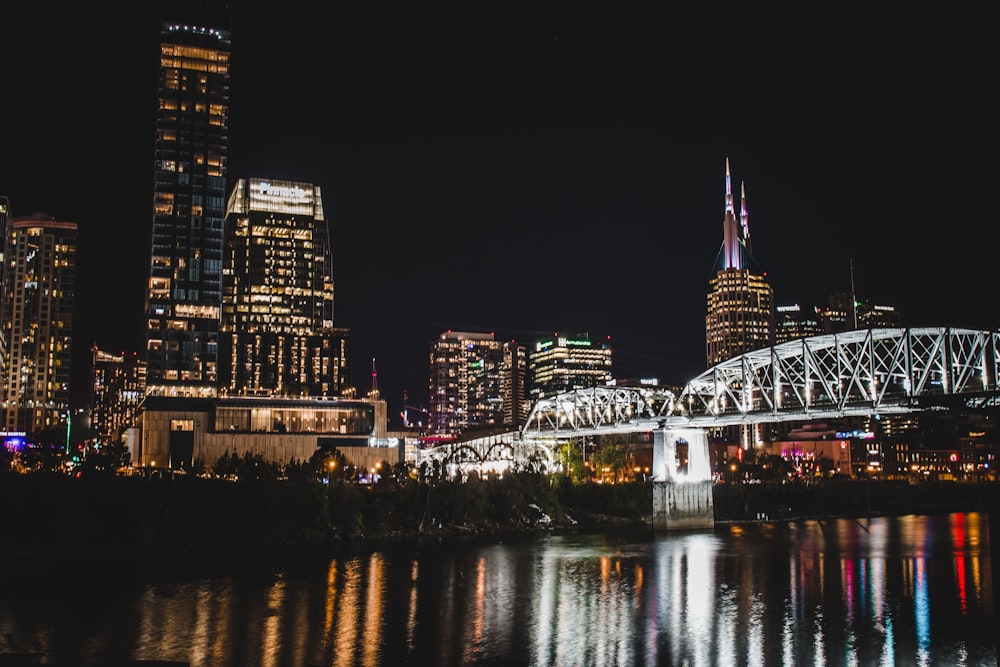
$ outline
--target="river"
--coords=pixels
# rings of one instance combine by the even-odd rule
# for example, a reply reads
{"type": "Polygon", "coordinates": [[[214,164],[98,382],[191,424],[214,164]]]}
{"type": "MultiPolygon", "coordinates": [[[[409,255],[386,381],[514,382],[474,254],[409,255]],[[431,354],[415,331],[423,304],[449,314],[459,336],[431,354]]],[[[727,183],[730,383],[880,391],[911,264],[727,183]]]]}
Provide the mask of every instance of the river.
{"type": "Polygon", "coordinates": [[[236,568],[228,574],[122,579],[72,566],[29,581],[8,569],[0,595],[0,666],[20,655],[27,665],[121,665],[153,660],[193,666],[515,665],[997,665],[997,631],[987,512],[938,515],[726,524],[705,531],[666,533],[634,528],[582,534],[546,534],[514,539],[405,541],[274,568],[236,568]]]}

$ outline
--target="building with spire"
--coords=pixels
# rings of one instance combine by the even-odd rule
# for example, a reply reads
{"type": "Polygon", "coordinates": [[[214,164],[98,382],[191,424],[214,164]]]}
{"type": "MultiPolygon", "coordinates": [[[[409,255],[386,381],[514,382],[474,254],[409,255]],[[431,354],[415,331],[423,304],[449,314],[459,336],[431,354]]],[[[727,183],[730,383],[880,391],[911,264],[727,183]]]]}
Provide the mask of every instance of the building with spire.
{"type": "Polygon", "coordinates": [[[706,332],[707,367],[712,366],[742,353],[773,345],[775,338],[775,308],[773,291],[764,273],[757,268],[752,257],[745,186],[741,183],[741,205],[738,219],[734,206],[729,159],[727,157],[725,179],[725,206],[723,222],[723,242],[715,275],[710,281],[707,299],[706,332]]]}

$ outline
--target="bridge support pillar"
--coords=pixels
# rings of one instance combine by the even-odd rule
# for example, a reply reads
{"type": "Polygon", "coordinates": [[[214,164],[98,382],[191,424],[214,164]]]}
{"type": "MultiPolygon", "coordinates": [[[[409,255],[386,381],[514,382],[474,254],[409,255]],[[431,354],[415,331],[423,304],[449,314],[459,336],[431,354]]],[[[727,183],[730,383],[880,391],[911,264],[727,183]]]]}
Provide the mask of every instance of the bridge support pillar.
{"type": "Polygon", "coordinates": [[[681,429],[666,428],[654,430],[653,459],[653,530],[679,530],[712,528],[714,524],[714,506],[707,434],[704,430],[695,428],[681,429]],[[677,445],[687,445],[687,472],[683,475],[678,473],[677,445]]]}

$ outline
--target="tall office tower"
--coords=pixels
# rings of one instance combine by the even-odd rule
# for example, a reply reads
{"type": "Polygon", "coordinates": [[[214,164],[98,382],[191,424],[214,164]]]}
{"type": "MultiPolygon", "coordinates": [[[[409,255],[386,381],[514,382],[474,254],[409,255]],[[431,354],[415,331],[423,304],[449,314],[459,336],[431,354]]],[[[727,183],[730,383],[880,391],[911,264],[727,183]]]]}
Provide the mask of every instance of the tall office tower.
{"type": "Polygon", "coordinates": [[[504,354],[503,344],[496,340],[493,333],[482,333],[446,331],[430,345],[430,359],[428,432],[434,436],[455,437],[471,429],[501,428],[504,424],[503,371],[504,354]]]}
{"type": "Polygon", "coordinates": [[[77,240],[77,223],[58,221],[49,214],[35,213],[31,217],[10,218],[5,257],[5,282],[3,294],[3,327],[9,344],[7,381],[3,389],[5,430],[31,433],[66,427],[69,417],[72,339],[77,240]]]}
{"type": "Polygon", "coordinates": [[[812,308],[804,309],[798,304],[789,305],[776,307],[775,344],[779,344],[789,341],[822,334],[823,330],[818,318],[816,309],[812,308]]]}
{"type": "Polygon", "coordinates": [[[129,354],[114,354],[101,350],[95,345],[92,349],[92,383],[90,400],[91,418],[91,427],[95,437],[102,443],[119,443],[127,428],[135,426],[134,419],[139,406],[145,395],[146,363],[145,358],[135,353],[129,354]]]}
{"type": "Polygon", "coordinates": [[[7,233],[7,221],[10,211],[8,198],[0,195],[0,390],[6,387],[7,369],[7,338],[6,325],[9,321],[8,315],[2,311],[3,305],[3,296],[6,290],[6,283],[5,279],[6,265],[5,257],[8,238],[7,233]]]}
{"type": "Polygon", "coordinates": [[[226,165],[228,134],[230,42],[227,11],[202,22],[175,20],[165,12],[161,30],[158,103],[154,155],[154,188],[150,271],[147,288],[147,395],[208,398],[217,395],[218,328],[220,317],[223,229],[226,198],[226,165]]]}
{"type": "Polygon", "coordinates": [[[530,387],[529,394],[532,404],[541,399],[577,389],[583,389],[606,385],[612,383],[612,351],[608,341],[592,341],[587,333],[578,333],[570,336],[556,335],[535,341],[528,360],[529,382],[530,387]]]}
{"type": "Polygon", "coordinates": [[[334,327],[334,283],[330,236],[324,215],[320,186],[307,183],[253,178],[238,180],[229,199],[225,225],[220,336],[220,392],[226,396],[337,397],[350,385],[349,329],[334,327]]]}
{"type": "Polygon", "coordinates": [[[525,347],[513,341],[503,343],[502,385],[504,424],[519,430],[526,422],[531,406],[526,397],[526,384],[527,352],[525,347]]]}
{"type": "Polygon", "coordinates": [[[710,283],[707,301],[706,332],[707,363],[711,366],[743,353],[772,345],[774,340],[775,314],[773,291],[764,274],[753,271],[745,188],[741,184],[741,212],[738,220],[735,212],[731,184],[730,165],[727,157],[725,181],[726,192],[724,222],[724,239],[717,271],[710,283]]]}

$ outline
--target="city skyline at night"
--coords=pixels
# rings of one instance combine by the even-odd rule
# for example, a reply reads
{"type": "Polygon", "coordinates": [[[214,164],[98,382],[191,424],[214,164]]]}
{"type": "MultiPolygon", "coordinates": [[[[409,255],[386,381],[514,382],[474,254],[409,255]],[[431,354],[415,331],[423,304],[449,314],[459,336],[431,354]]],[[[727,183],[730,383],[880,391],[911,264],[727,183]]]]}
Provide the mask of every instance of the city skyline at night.
{"type": "MultiPolygon", "coordinates": [[[[722,241],[727,157],[735,184],[744,184],[755,258],[773,286],[776,304],[824,305],[829,294],[854,290],[859,298],[897,306],[905,326],[997,327],[989,228],[995,218],[986,168],[993,128],[986,120],[987,99],[979,80],[987,60],[973,17],[922,18],[829,16],[781,34],[763,17],[739,15],[667,25],[634,17],[597,23],[555,16],[507,17],[387,22],[349,13],[317,26],[293,5],[279,14],[241,6],[233,14],[227,195],[239,179],[260,175],[322,186],[336,283],[334,322],[352,331],[354,385],[364,394],[373,357],[390,418],[400,413],[405,390],[413,404],[427,406],[427,345],[445,330],[480,331],[525,344],[563,330],[611,338],[617,377],[652,377],[678,385],[705,366],[705,299],[722,241]]],[[[128,30],[115,34],[91,8],[71,6],[44,19],[36,8],[11,38],[8,127],[17,136],[0,167],[0,196],[8,197],[14,218],[43,211],[80,225],[72,394],[85,401],[92,343],[111,352],[143,351],[146,324],[143,305],[149,267],[159,15],[155,7],[134,7],[128,30]],[[57,67],[35,57],[42,44],[57,67]]]]}

